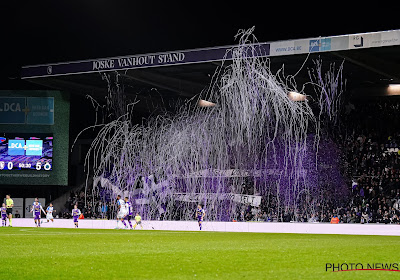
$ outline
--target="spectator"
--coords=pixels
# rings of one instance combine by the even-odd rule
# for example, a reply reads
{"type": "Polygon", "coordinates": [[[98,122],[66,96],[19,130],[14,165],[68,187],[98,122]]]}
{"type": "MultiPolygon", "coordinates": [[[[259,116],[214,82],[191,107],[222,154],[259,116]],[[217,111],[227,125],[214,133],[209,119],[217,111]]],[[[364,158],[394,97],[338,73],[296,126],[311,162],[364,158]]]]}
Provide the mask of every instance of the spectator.
{"type": "Polygon", "coordinates": [[[339,222],[339,218],[335,215],[333,215],[330,222],[332,224],[338,224],[339,222]]]}

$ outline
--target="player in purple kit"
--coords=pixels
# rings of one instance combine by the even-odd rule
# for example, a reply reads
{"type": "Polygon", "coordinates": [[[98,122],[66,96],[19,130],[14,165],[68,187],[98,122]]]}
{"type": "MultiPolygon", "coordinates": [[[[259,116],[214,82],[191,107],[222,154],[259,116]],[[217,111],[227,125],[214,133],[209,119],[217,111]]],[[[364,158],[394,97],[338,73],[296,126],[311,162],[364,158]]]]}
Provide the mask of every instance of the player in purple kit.
{"type": "Polygon", "coordinates": [[[127,210],[127,214],[125,215],[124,220],[127,220],[129,224],[131,230],[133,230],[133,226],[132,225],[131,220],[133,213],[132,205],[129,201],[129,198],[127,197],[125,197],[125,206],[127,210]]]}
{"type": "Polygon", "coordinates": [[[2,226],[4,227],[6,226],[7,212],[6,204],[4,203],[3,202],[1,209],[1,214],[2,226]]]}
{"type": "Polygon", "coordinates": [[[78,219],[81,214],[81,212],[78,208],[77,205],[74,205],[74,209],[72,210],[72,214],[75,226],[75,228],[78,228],[78,219]]]}
{"type": "Polygon", "coordinates": [[[202,225],[203,219],[205,215],[205,210],[203,209],[201,204],[199,204],[197,209],[196,210],[196,215],[198,222],[198,224],[201,231],[202,229],[202,225]]]}
{"type": "Polygon", "coordinates": [[[41,211],[46,215],[45,211],[44,210],[41,205],[40,205],[38,201],[35,201],[35,203],[33,205],[31,212],[35,213],[34,214],[34,221],[36,225],[36,227],[40,227],[41,222],[40,224],[41,211]]]}

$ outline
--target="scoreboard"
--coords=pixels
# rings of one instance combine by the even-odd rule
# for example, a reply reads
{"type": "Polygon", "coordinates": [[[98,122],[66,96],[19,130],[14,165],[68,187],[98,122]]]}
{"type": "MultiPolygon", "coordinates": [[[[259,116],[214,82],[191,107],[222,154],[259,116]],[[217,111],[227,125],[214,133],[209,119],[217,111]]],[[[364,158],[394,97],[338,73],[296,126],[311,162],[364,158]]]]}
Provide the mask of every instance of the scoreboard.
{"type": "Polygon", "coordinates": [[[34,134],[30,135],[25,133],[16,134],[0,133],[0,172],[4,172],[12,170],[24,170],[51,171],[53,167],[53,135],[34,134]]]}

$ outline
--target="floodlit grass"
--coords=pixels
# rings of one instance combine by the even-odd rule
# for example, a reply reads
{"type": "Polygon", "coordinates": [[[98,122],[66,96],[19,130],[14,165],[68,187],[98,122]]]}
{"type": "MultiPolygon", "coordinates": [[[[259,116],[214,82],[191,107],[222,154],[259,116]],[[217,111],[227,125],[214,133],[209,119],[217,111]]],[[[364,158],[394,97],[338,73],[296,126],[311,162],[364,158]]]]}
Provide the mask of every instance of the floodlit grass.
{"type": "Polygon", "coordinates": [[[399,279],[400,272],[378,271],[325,272],[326,263],[400,263],[400,237],[380,236],[322,235],[290,234],[242,233],[202,232],[103,230],[31,228],[0,228],[0,244],[1,260],[0,279],[399,279]]]}

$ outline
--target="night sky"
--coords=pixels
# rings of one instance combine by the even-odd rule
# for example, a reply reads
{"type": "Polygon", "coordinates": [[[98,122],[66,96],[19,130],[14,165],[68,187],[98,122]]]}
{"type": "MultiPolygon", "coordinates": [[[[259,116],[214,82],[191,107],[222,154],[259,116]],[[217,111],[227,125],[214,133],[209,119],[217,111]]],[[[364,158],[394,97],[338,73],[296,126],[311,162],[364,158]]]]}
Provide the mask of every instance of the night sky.
{"type": "Polygon", "coordinates": [[[235,44],[234,36],[239,29],[255,26],[255,34],[260,42],[321,36],[325,36],[396,29],[400,27],[400,23],[395,9],[388,7],[370,7],[369,3],[361,7],[351,8],[347,6],[339,6],[338,2],[333,3],[313,1],[304,1],[300,4],[292,4],[288,1],[276,1],[277,5],[270,1],[264,1],[258,4],[247,1],[232,2],[224,1],[224,6],[216,5],[216,1],[210,3],[197,1],[187,1],[180,5],[158,4],[140,4],[147,1],[113,1],[98,0],[94,1],[82,1],[78,4],[74,4],[70,1],[31,1],[2,9],[2,21],[3,35],[2,46],[5,50],[1,58],[1,79],[18,77],[18,71],[21,65],[25,65],[124,55],[235,44]]]}

